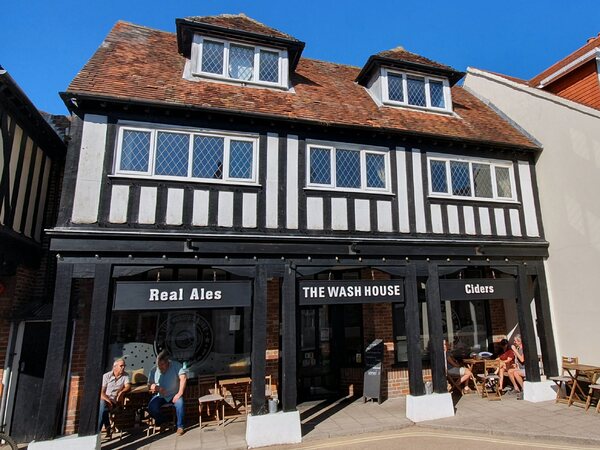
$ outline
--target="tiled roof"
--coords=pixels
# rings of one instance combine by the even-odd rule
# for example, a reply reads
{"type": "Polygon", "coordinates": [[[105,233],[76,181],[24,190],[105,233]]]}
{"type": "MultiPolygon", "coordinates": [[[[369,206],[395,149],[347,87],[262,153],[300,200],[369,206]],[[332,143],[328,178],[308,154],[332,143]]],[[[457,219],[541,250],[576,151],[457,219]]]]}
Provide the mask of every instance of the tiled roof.
{"type": "Polygon", "coordinates": [[[354,82],[360,68],[308,59],[301,59],[292,77],[293,91],[238,86],[237,84],[206,81],[194,82],[182,78],[185,58],[177,53],[176,35],[122,22],[118,22],[98,50],[74,79],[68,89],[70,94],[83,94],[132,101],[170,103],[176,105],[238,112],[335,125],[371,127],[382,130],[403,132],[531,148],[538,147],[480,101],[460,87],[452,88],[454,115],[436,114],[395,107],[378,107],[364,88],[354,82]]]}
{"type": "Polygon", "coordinates": [[[236,30],[254,33],[266,36],[293,40],[297,40],[297,39],[287,34],[273,28],[267,26],[249,17],[242,13],[236,15],[226,14],[215,16],[202,16],[186,17],[185,20],[191,22],[216,26],[232,30],[236,30]]]}
{"type": "Polygon", "coordinates": [[[457,71],[451,67],[437,62],[417,54],[408,51],[401,47],[398,47],[393,49],[380,52],[375,55],[382,57],[402,61],[419,64],[450,71],[457,71]]]}
{"type": "Polygon", "coordinates": [[[589,39],[586,44],[577,50],[534,77],[529,82],[529,86],[537,87],[541,81],[581,57],[595,48],[600,47],[600,32],[597,37],[589,39]]]}

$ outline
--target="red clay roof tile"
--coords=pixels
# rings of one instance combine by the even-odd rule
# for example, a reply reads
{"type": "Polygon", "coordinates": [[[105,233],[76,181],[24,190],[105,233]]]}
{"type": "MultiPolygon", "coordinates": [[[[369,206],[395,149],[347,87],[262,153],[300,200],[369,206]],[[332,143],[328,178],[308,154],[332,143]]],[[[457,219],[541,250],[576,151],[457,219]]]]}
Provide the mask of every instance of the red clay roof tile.
{"type": "Polygon", "coordinates": [[[392,59],[429,66],[440,69],[452,71],[457,71],[451,67],[432,60],[417,54],[408,51],[401,47],[398,47],[393,49],[388,50],[377,53],[377,56],[392,59]]]}
{"type": "Polygon", "coordinates": [[[292,36],[270,27],[249,17],[242,13],[236,15],[226,14],[214,16],[194,16],[185,18],[186,21],[204,24],[217,26],[228,29],[235,30],[244,31],[267,36],[286,39],[298,40],[292,36]]]}
{"type": "Polygon", "coordinates": [[[366,126],[388,131],[404,132],[530,148],[538,147],[474,96],[458,86],[452,88],[454,115],[430,113],[400,107],[378,106],[363,87],[354,82],[360,68],[303,58],[291,78],[293,91],[243,86],[226,83],[206,81],[193,82],[182,78],[185,58],[178,54],[175,34],[151,29],[124,22],[118,22],[94,55],[76,76],[68,88],[68,93],[92,95],[144,102],[163,102],[194,107],[239,112],[346,126],[366,126]]]}

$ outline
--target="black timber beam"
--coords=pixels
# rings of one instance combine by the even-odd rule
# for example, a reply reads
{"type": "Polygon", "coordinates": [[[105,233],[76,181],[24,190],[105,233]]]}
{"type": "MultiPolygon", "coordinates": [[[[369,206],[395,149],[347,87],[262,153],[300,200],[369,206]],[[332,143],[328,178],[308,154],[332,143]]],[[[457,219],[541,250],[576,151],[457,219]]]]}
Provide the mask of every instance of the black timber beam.
{"type": "Polygon", "coordinates": [[[409,390],[411,395],[418,396],[425,394],[424,388],[422,368],[422,357],[420,345],[421,335],[419,313],[417,276],[415,264],[407,265],[405,280],[405,324],[407,343],[409,382],[409,390]]]}
{"type": "Polygon", "coordinates": [[[554,336],[547,285],[543,262],[539,262],[535,264],[537,272],[535,287],[535,300],[537,320],[537,329],[540,342],[543,360],[544,374],[547,376],[558,376],[559,371],[554,336]]]}
{"type": "Polygon", "coordinates": [[[35,425],[35,440],[40,441],[54,438],[59,432],[65,390],[72,325],[72,305],[71,296],[73,264],[59,263],[57,267],[55,288],[52,313],[52,320],[48,348],[48,353],[40,397],[40,405],[38,417],[35,425]]]}
{"type": "Polygon", "coordinates": [[[256,269],[256,274],[254,282],[253,314],[252,317],[252,341],[251,364],[251,377],[253,381],[251,388],[251,409],[252,415],[261,415],[265,413],[265,388],[266,362],[265,358],[266,352],[267,306],[267,278],[265,265],[259,264],[256,269]]]}
{"type": "Polygon", "coordinates": [[[540,382],[540,371],[535,339],[533,317],[531,311],[532,294],[530,283],[530,278],[527,274],[527,269],[523,264],[518,267],[518,287],[517,310],[519,321],[519,326],[523,344],[523,348],[525,359],[525,368],[528,381],[536,382],[540,382]]]}
{"type": "Polygon", "coordinates": [[[297,404],[297,387],[296,372],[297,368],[296,351],[297,340],[296,331],[296,272],[289,264],[286,265],[283,277],[281,314],[282,326],[282,407],[284,412],[295,411],[297,404]]]}
{"type": "Polygon", "coordinates": [[[86,436],[97,434],[99,398],[106,354],[107,343],[111,305],[110,296],[111,275],[112,269],[110,264],[97,264],[95,272],[87,347],[84,390],[80,409],[79,426],[79,435],[86,436]]]}
{"type": "Polygon", "coordinates": [[[442,319],[438,269],[436,264],[430,263],[428,266],[428,276],[426,293],[427,309],[429,329],[430,341],[429,341],[433,387],[436,393],[447,393],[447,383],[445,373],[446,363],[444,360],[442,319]]]}

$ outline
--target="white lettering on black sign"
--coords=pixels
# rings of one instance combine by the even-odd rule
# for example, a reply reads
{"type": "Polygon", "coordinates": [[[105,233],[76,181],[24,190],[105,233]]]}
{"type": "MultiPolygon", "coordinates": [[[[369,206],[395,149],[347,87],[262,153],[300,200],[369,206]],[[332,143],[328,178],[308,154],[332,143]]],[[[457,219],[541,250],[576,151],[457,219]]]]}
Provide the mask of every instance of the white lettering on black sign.
{"type": "Polygon", "coordinates": [[[386,281],[380,280],[366,281],[318,281],[301,281],[299,288],[299,299],[300,305],[311,304],[340,304],[369,302],[373,303],[384,302],[403,302],[403,280],[392,280],[386,281]]]}
{"type": "Polygon", "coordinates": [[[465,287],[465,293],[468,294],[479,294],[486,293],[493,294],[494,292],[494,286],[475,284],[466,284],[465,287]]]}
{"type": "MultiPolygon", "coordinates": [[[[148,301],[152,302],[159,301],[183,301],[185,300],[183,288],[167,291],[163,291],[159,289],[153,288],[149,290],[148,301]]],[[[222,291],[218,290],[210,290],[203,288],[193,288],[190,292],[189,296],[186,300],[195,301],[218,300],[222,299],[222,291]]]]}

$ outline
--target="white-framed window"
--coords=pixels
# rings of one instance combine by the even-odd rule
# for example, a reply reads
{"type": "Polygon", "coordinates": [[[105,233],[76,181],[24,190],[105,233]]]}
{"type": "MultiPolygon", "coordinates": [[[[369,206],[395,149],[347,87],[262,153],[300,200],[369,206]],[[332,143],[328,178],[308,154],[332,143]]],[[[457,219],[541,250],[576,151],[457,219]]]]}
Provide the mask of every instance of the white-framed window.
{"type": "Polygon", "coordinates": [[[394,71],[386,68],[382,68],[382,76],[383,102],[389,104],[406,106],[445,112],[451,112],[452,108],[451,93],[449,83],[447,79],[407,72],[394,71]]]}
{"type": "Polygon", "coordinates": [[[436,196],[489,201],[508,201],[513,202],[517,201],[513,164],[507,161],[463,158],[453,158],[433,156],[428,158],[429,191],[431,196],[436,196]]]}
{"type": "Polygon", "coordinates": [[[307,187],[352,191],[359,191],[387,193],[391,192],[390,185],[390,167],[389,152],[384,150],[364,148],[353,145],[336,144],[336,145],[315,143],[307,145],[307,187]]]}
{"type": "Polygon", "coordinates": [[[144,127],[120,126],[118,135],[115,174],[120,175],[152,177],[153,178],[230,183],[257,183],[257,147],[257,137],[207,131],[144,127]]]}
{"type": "Polygon", "coordinates": [[[287,54],[285,50],[252,45],[214,38],[195,35],[193,45],[192,59],[195,59],[193,69],[194,75],[207,76],[212,78],[225,79],[240,82],[280,87],[284,87],[288,84],[285,69],[287,65],[287,54]]]}

